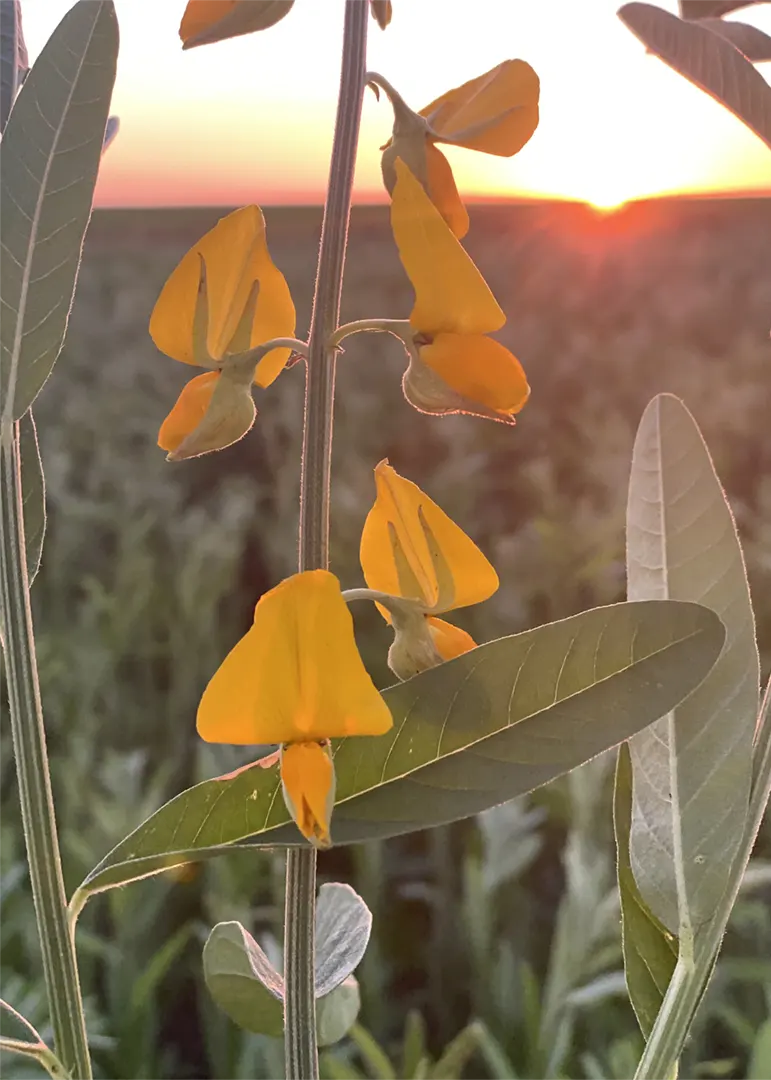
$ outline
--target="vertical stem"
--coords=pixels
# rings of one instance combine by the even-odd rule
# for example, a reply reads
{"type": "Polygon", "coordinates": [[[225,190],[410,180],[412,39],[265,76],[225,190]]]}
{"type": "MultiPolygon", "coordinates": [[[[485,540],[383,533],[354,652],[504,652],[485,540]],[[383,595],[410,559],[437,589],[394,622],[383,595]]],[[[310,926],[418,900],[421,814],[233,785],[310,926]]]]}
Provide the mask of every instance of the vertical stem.
{"type": "MultiPolygon", "coordinates": [[[[329,180],[323,222],[307,361],[300,517],[299,570],[327,568],[329,556],[329,505],[336,350],[327,344],[338,323],[352,191],[366,69],[366,40],[369,5],[361,0],[346,0],[341,77],[329,180]]],[[[318,1073],[314,993],[316,852],[312,848],[289,849],[287,857],[285,915],[285,1037],[286,1073],[288,1080],[316,1080],[318,1073]]]]}
{"type": "Polygon", "coordinates": [[[73,939],[68,925],[67,908],[56,827],[37,670],[24,536],[19,422],[5,432],[0,449],[0,607],[12,734],[24,833],[47,992],[57,1054],[72,1077],[84,1080],[92,1077],[73,939]]]}

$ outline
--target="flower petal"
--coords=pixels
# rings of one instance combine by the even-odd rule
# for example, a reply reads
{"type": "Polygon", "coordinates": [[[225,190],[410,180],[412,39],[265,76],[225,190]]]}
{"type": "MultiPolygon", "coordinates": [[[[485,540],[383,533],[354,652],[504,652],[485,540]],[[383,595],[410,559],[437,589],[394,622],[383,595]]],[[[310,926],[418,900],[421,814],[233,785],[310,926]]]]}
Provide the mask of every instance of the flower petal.
{"type": "Polygon", "coordinates": [[[366,520],[361,540],[360,557],[365,579],[370,588],[386,593],[420,600],[427,609],[438,612],[479,602],[486,599],[497,590],[499,582],[495,570],[473,541],[415,484],[401,476],[384,460],[375,469],[377,495],[375,503],[366,520]]]}
{"type": "Polygon", "coordinates": [[[462,239],[467,234],[469,227],[469,216],[459,194],[450,165],[445,155],[430,143],[426,144],[426,163],[428,183],[428,192],[431,200],[458,239],[462,239]]]}
{"type": "Polygon", "coordinates": [[[284,17],[292,7],[294,0],[188,0],[179,30],[184,49],[219,41],[268,28],[284,17]]]}
{"type": "Polygon", "coordinates": [[[176,461],[185,460],[228,447],[243,438],[250,430],[257,415],[251,391],[251,378],[247,383],[243,382],[242,373],[226,367],[221,373],[208,373],[191,381],[184,390],[167,422],[171,419],[185,395],[195,383],[199,383],[194,394],[189,394],[191,404],[184,403],[180,412],[180,420],[175,426],[174,435],[180,433],[197,415],[201,403],[205,400],[208,387],[200,384],[207,379],[212,379],[213,388],[203,416],[199,421],[177,445],[170,448],[167,460],[176,461]]]}
{"type": "Polygon", "coordinates": [[[194,378],[186,384],[172,410],[163,422],[158,435],[158,446],[169,452],[175,451],[183,441],[202,421],[206,413],[219,378],[219,372],[207,372],[194,378]]]}
{"type": "Polygon", "coordinates": [[[538,105],[540,88],[538,76],[531,66],[522,60],[508,60],[484,74],[443,95],[420,112],[427,118],[432,128],[442,140],[476,150],[500,156],[512,156],[526,144],[536,129],[539,117],[538,105]]]}
{"type": "Polygon", "coordinates": [[[391,212],[391,223],[401,260],[416,293],[416,300],[410,319],[411,324],[417,331],[431,335],[443,332],[470,333],[486,333],[503,327],[506,318],[481,274],[454,235],[418,181],[403,161],[397,159],[395,166],[397,178],[393,193],[391,212]]]}
{"type": "Polygon", "coordinates": [[[433,617],[426,617],[430,630],[434,645],[444,661],[450,660],[467,652],[476,647],[474,640],[466,631],[444,620],[433,617]]]}
{"type": "Polygon", "coordinates": [[[316,742],[299,742],[283,746],[281,752],[281,778],[285,803],[302,834],[316,847],[325,849],[331,846],[330,823],[335,798],[335,776],[334,765],[327,746],[323,746],[316,742]]]}
{"type": "MultiPolygon", "coordinates": [[[[201,281],[201,262],[205,266],[204,287],[208,313],[206,349],[213,361],[220,361],[230,348],[248,304],[253,303],[254,313],[249,341],[238,341],[240,351],[276,337],[294,335],[295,310],[285,279],[273,263],[267,247],[264,218],[258,206],[246,206],[224,217],[184,256],[163,287],[150,319],[150,334],[157,347],[172,358],[191,364],[197,363],[193,331],[201,281]]],[[[258,366],[254,382],[266,387],[275,379],[289,358],[290,349],[276,349],[267,354],[258,366]]]]}
{"type": "Polygon", "coordinates": [[[205,741],[238,744],[308,741],[345,736],[382,734],[392,726],[391,714],[363,665],[355,643],[352,620],[336,577],[327,571],[317,569],[292,576],[264,595],[256,606],[253,626],[224,660],[206,688],[198,708],[197,731],[205,741]]]}
{"type": "Polygon", "coordinates": [[[436,336],[431,344],[422,346],[419,351],[421,360],[435,372],[455,391],[471,401],[477,402],[503,416],[510,416],[518,412],[527,402],[530,391],[523,368],[514,355],[494,339],[481,335],[461,335],[444,333],[436,336]]]}

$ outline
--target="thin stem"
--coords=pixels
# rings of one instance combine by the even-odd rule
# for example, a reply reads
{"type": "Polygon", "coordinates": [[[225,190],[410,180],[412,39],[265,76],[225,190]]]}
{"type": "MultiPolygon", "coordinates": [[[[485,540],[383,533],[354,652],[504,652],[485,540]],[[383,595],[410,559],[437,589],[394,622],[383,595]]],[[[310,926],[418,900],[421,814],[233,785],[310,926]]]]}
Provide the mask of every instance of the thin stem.
{"type": "Polygon", "coordinates": [[[68,925],[67,908],[56,827],[37,670],[23,525],[19,422],[5,431],[0,448],[0,596],[10,717],[25,840],[56,1053],[69,1073],[78,1080],[92,1077],[73,938],[68,925]]]}
{"type": "Polygon", "coordinates": [[[728,886],[711,921],[696,936],[692,958],[679,959],[637,1070],[634,1080],[652,1080],[671,1075],[680,1055],[692,1022],[712,973],[722,942],[765,811],[771,792],[771,680],[761,706],[757,740],[754,749],[754,775],[743,841],[734,861],[728,886]]]}
{"type": "Polygon", "coordinates": [[[400,320],[385,318],[377,319],[358,320],[339,326],[331,336],[328,343],[330,348],[336,348],[346,338],[354,334],[362,332],[382,332],[389,333],[403,341],[407,335],[408,339],[412,334],[409,320],[400,320]]]}
{"type": "MultiPolygon", "coordinates": [[[[329,559],[329,504],[336,350],[327,344],[338,324],[355,162],[365,81],[366,40],[369,5],[357,0],[346,0],[341,76],[327,196],[324,214],[307,359],[299,540],[299,570],[327,568],[329,559]]],[[[316,851],[310,847],[288,850],[285,905],[285,1051],[287,1080],[316,1080],[318,1073],[314,984],[316,851]]]]}

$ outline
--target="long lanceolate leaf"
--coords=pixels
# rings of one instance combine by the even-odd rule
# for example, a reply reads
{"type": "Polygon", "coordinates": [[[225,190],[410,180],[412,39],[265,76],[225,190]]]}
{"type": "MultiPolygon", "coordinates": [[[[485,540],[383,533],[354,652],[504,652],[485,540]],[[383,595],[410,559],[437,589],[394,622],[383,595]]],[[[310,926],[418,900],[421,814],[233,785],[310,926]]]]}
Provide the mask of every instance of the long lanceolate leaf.
{"type": "Polygon", "coordinates": [[[650,51],[728,108],[766,143],[771,147],[771,87],[748,59],[723,36],[698,23],[687,21],[647,3],[626,3],[619,11],[619,17],[650,51]]]}
{"type": "Polygon", "coordinates": [[[726,626],[726,642],[719,661],[694,693],[669,715],[630,740],[634,785],[629,857],[640,892],[653,913],[673,933],[691,942],[699,927],[711,917],[729,879],[733,859],[741,843],[747,817],[752,770],[752,742],[759,709],[759,659],[755,640],[754,621],[742,554],[731,512],[700,433],[685,405],[672,395],[659,395],[649,404],[642,418],[634,447],[627,522],[628,599],[667,598],[701,603],[717,612],[726,626]]]}
{"type": "Polygon", "coordinates": [[[4,130],[14,100],[28,70],[28,58],[21,26],[21,0],[0,0],[0,133],[4,130]]]}
{"type": "Polygon", "coordinates": [[[0,397],[4,430],[26,412],[50,373],[62,345],[73,294],[84,236],[89,219],[116,66],[119,33],[112,0],[80,0],[59,24],[27,77],[14,105],[3,136],[0,218],[2,321],[0,332],[0,397]]]}
{"type": "MultiPolygon", "coordinates": [[[[383,692],[394,718],[393,730],[381,738],[344,740],[336,747],[337,797],[332,829],[335,842],[346,843],[391,836],[468,816],[539,786],[632,735],[674,706],[701,681],[720,652],[725,633],[717,616],[696,604],[642,603],[600,608],[484,646],[383,692]]],[[[288,817],[274,771],[253,767],[194,786],[164,806],[110,853],[86,879],[70,905],[76,912],[91,893],[156,873],[169,866],[222,853],[226,845],[249,839],[258,846],[298,843],[301,837],[288,817]]]]}

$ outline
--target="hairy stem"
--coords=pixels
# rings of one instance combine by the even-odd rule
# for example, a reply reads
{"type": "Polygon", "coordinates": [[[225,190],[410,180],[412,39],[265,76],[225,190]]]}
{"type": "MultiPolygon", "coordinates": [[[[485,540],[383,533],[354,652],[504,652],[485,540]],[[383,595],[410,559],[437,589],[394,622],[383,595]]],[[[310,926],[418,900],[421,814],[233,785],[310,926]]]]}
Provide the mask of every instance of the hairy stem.
{"type": "Polygon", "coordinates": [[[4,430],[0,452],[0,606],[12,735],[28,862],[56,1053],[66,1069],[77,1080],[92,1077],[73,938],[68,925],[67,908],[57,835],[37,669],[24,536],[19,422],[4,430]]]}
{"type": "MultiPolygon", "coordinates": [[[[369,6],[360,0],[346,0],[340,89],[308,347],[301,487],[299,570],[327,568],[329,559],[329,503],[336,351],[327,344],[338,323],[354,172],[365,80],[366,41],[369,6]]],[[[314,988],[316,852],[310,847],[290,849],[287,855],[285,918],[285,1051],[287,1080],[316,1080],[318,1073],[314,988]]]]}

